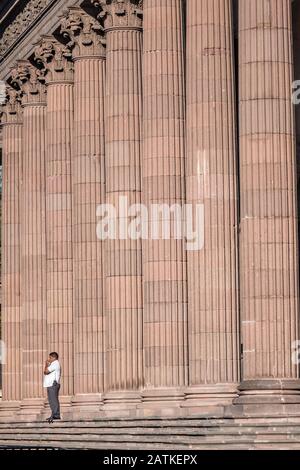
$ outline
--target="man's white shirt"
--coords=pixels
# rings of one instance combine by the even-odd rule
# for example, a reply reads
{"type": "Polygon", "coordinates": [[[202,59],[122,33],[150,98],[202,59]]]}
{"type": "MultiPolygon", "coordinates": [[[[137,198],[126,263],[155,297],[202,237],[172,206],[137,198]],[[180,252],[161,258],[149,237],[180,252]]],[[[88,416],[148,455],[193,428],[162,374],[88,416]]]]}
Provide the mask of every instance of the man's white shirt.
{"type": "Polygon", "coordinates": [[[59,361],[58,360],[54,360],[48,367],[48,371],[50,372],[49,374],[44,376],[44,388],[52,387],[55,380],[58,384],[60,380],[60,378],[61,370],[59,361]]]}

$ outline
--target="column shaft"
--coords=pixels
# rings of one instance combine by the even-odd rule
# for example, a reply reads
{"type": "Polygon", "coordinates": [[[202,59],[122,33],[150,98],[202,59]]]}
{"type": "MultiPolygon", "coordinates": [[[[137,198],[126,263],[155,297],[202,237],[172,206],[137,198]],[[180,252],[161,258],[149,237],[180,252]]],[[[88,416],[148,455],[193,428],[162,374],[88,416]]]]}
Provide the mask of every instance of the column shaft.
{"type": "Polygon", "coordinates": [[[44,395],[42,385],[43,364],[47,358],[46,341],[46,329],[47,315],[46,302],[47,298],[46,281],[46,193],[45,162],[45,120],[46,108],[45,104],[33,104],[24,106],[23,143],[23,158],[22,197],[22,223],[21,227],[22,237],[21,241],[22,253],[22,306],[23,310],[22,321],[22,354],[23,376],[23,401],[35,399],[42,405],[44,395]]]}
{"type": "MultiPolygon", "coordinates": [[[[129,29],[112,30],[107,33],[106,129],[106,202],[113,205],[118,211],[120,197],[127,197],[128,205],[141,203],[141,112],[142,108],[141,59],[142,36],[140,29],[129,29]]],[[[142,245],[141,240],[133,240],[128,237],[123,240],[106,240],[106,294],[107,322],[106,326],[107,340],[107,391],[121,391],[136,390],[143,384],[142,357],[142,261],[141,257],[142,245]]]]}
{"type": "Polygon", "coordinates": [[[234,81],[234,63],[232,9],[232,0],[187,0],[187,202],[193,205],[193,216],[199,203],[204,207],[204,219],[200,222],[204,229],[204,244],[202,249],[188,250],[189,359],[190,371],[190,398],[196,397],[199,389],[199,398],[203,392],[208,399],[214,401],[231,400],[235,393],[236,385],[239,378],[239,348],[237,262],[237,199],[236,176],[236,143],[234,81]]]}
{"type": "Polygon", "coordinates": [[[6,122],[3,126],[3,184],[2,207],[2,307],[1,315],[2,327],[2,339],[5,345],[6,361],[3,367],[2,381],[3,385],[3,406],[8,402],[14,402],[16,407],[22,398],[22,371],[21,348],[21,324],[22,310],[20,300],[20,229],[20,195],[22,175],[22,125],[19,119],[15,119],[16,122],[6,122]]]}
{"type": "MultiPolygon", "coordinates": [[[[293,91],[294,92],[295,106],[296,128],[296,159],[297,171],[298,207],[299,207],[300,196],[299,192],[300,174],[300,108],[299,104],[300,96],[300,58],[299,54],[300,42],[300,30],[298,26],[300,22],[300,2],[292,2],[293,29],[293,46],[294,58],[293,56],[294,64],[294,73],[295,87],[293,91]]],[[[299,219],[299,214],[297,214],[298,218],[299,219]]],[[[298,221],[298,228],[299,226],[299,220],[298,221]]],[[[299,235],[299,228],[298,233],[299,235]]]]}
{"type": "MultiPolygon", "coordinates": [[[[148,206],[149,236],[143,246],[144,294],[144,339],[145,379],[146,389],[169,387],[169,395],[174,396],[174,388],[187,385],[188,371],[187,328],[187,282],[185,246],[183,239],[175,239],[175,227],[172,214],[173,205],[179,205],[179,215],[183,209],[185,198],[184,162],[185,154],[184,129],[185,123],[185,107],[183,40],[182,0],[166,0],[162,3],[155,0],[145,0],[143,8],[144,17],[143,26],[144,30],[143,49],[144,116],[143,167],[143,202],[148,206]],[[166,215],[169,226],[169,239],[151,239],[151,224],[157,222],[151,210],[151,204],[166,204],[171,210],[166,215]]],[[[154,393],[149,390],[144,396],[150,399],[149,394],[154,393]]]]}
{"type": "Polygon", "coordinates": [[[74,139],[73,181],[74,213],[73,223],[74,229],[74,292],[75,342],[74,355],[76,364],[75,389],[75,394],[97,394],[103,392],[104,386],[103,303],[103,242],[97,239],[96,227],[97,223],[96,217],[98,204],[103,204],[105,199],[104,122],[105,59],[96,58],[80,58],[75,61],[74,82],[74,116],[75,120],[74,139]]]}
{"type": "Polygon", "coordinates": [[[48,278],[47,282],[48,302],[47,308],[48,330],[48,344],[50,349],[58,352],[61,358],[63,373],[63,387],[61,393],[66,396],[71,396],[73,391],[73,276],[72,235],[72,221],[71,154],[73,122],[73,84],[66,82],[52,82],[48,85],[47,100],[47,274],[48,278]]]}
{"type": "MultiPolygon", "coordinates": [[[[275,401],[276,397],[269,397],[271,389],[275,395],[286,394],[277,398],[279,402],[300,401],[292,389],[299,388],[300,381],[281,379],[298,379],[298,365],[293,363],[292,348],[299,335],[298,267],[295,144],[294,112],[291,100],[293,74],[291,8],[291,2],[284,0],[269,1],[265,0],[241,0],[239,7],[239,29],[240,51],[239,63],[240,77],[240,151],[241,195],[241,231],[240,246],[242,339],[243,343],[243,376],[242,393],[261,394],[266,397],[253,397],[250,401],[275,401]]],[[[248,397],[241,397],[241,402],[248,402],[248,397]]]]}

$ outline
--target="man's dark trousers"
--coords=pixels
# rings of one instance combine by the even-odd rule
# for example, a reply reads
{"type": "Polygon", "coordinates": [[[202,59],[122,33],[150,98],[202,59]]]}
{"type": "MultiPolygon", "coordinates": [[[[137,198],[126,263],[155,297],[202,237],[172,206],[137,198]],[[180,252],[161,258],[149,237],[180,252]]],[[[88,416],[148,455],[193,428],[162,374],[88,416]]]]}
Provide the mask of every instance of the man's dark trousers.
{"type": "Polygon", "coordinates": [[[56,419],[60,418],[60,406],[58,398],[60,388],[60,384],[56,382],[54,382],[53,386],[47,388],[48,399],[51,410],[51,417],[55,419],[56,417],[56,419]]]}

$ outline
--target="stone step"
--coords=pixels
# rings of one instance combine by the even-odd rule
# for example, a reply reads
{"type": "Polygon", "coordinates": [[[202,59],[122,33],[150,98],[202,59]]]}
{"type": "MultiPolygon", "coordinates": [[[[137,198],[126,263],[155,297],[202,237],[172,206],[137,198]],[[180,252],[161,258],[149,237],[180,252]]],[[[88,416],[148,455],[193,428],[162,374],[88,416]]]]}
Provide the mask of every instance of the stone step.
{"type": "MultiPolygon", "coordinates": [[[[235,422],[234,420],[220,421],[207,420],[197,421],[184,420],[186,421],[175,420],[171,422],[167,420],[159,421],[160,420],[134,421],[115,421],[96,420],[92,421],[61,421],[53,423],[57,426],[68,428],[125,428],[127,429],[141,427],[155,430],[159,428],[180,428],[184,427],[195,428],[211,428],[222,427],[226,428],[231,427],[239,428],[240,427],[251,426],[256,428],[287,426],[300,426],[300,422],[294,422],[285,420],[277,421],[272,421],[252,422],[248,420],[241,422],[235,422]]],[[[36,422],[32,423],[33,422],[20,421],[22,422],[0,422],[0,430],[5,429],[10,425],[17,429],[21,429],[29,427],[42,428],[46,426],[45,421],[36,422]]]]}
{"type": "MultiPolygon", "coordinates": [[[[33,433],[26,436],[16,434],[12,440],[12,435],[5,435],[1,436],[0,441],[1,444],[6,441],[23,442],[35,442],[44,443],[49,441],[59,443],[59,442],[70,443],[83,443],[87,444],[96,443],[108,444],[112,442],[116,442],[113,435],[109,436],[95,435],[80,435],[76,436],[72,435],[55,435],[50,433],[43,436],[33,433]]],[[[190,436],[152,436],[151,445],[161,444],[195,445],[207,442],[212,443],[227,443],[225,442],[253,443],[254,439],[244,436],[204,436],[200,437],[190,436]]],[[[150,444],[148,437],[143,435],[137,436],[129,436],[125,434],[123,435],[119,435],[117,439],[118,444],[125,443],[129,444],[133,443],[140,444],[150,444]]],[[[300,439],[292,439],[292,441],[300,443],[300,439]]],[[[276,443],[282,439],[275,439],[276,443]]],[[[259,443],[263,441],[263,439],[259,439],[259,443]]],[[[270,443],[270,438],[266,441],[270,443]]]]}
{"type": "MultiPolygon", "coordinates": [[[[232,443],[226,443],[214,444],[206,443],[195,446],[189,445],[181,445],[167,444],[155,445],[147,443],[142,445],[132,443],[128,444],[118,443],[114,442],[109,445],[109,450],[128,450],[169,451],[180,450],[184,451],[201,450],[247,450],[264,449],[265,445],[259,445],[248,442],[242,444],[232,443]]],[[[76,443],[70,444],[53,442],[50,440],[43,444],[39,442],[31,441],[25,442],[22,446],[18,445],[13,441],[7,441],[5,444],[1,443],[0,448],[8,448],[6,447],[15,448],[36,448],[34,449],[49,447],[54,449],[75,450],[108,450],[108,447],[106,443],[76,443]]],[[[298,444],[292,445],[288,447],[282,447],[282,450],[287,449],[300,449],[300,445],[298,444]]],[[[281,449],[281,447],[277,444],[268,444],[268,449],[281,449]]]]}
{"type": "Polygon", "coordinates": [[[75,449],[128,449],[133,450],[137,449],[150,450],[181,450],[222,449],[267,449],[300,449],[300,441],[284,441],[275,440],[273,441],[261,439],[253,442],[253,440],[244,438],[237,441],[236,438],[202,440],[201,442],[194,442],[188,441],[187,443],[181,442],[153,442],[149,443],[149,441],[131,442],[126,441],[110,442],[102,440],[91,440],[89,435],[88,440],[82,439],[75,441],[71,439],[58,440],[49,435],[46,440],[36,439],[23,439],[20,441],[13,439],[0,440],[0,446],[16,446],[21,444],[23,448],[28,446],[37,447],[41,447],[45,446],[54,448],[75,449]]]}
{"type": "MultiPolygon", "coordinates": [[[[210,416],[211,417],[191,417],[187,418],[183,417],[172,418],[164,417],[134,418],[101,418],[74,420],[67,417],[67,414],[60,423],[67,426],[71,424],[82,425],[125,426],[132,427],[149,425],[158,426],[164,425],[173,426],[188,426],[192,425],[196,426],[219,425],[242,425],[246,423],[257,425],[288,423],[300,423],[300,415],[279,417],[280,416],[269,416],[260,417],[256,416],[232,417],[223,418],[210,416]]],[[[32,422],[27,422],[22,419],[11,422],[14,426],[24,426],[24,424],[32,425],[32,422]]],[[[45,424],[45,418],[34,421],[34,426],[40,426],[45,424]]],[[[9,419],[3,420],[0,419],[0,428],[6,426],[10,421],[9,419]]]]}
{"type": "Polygon", "coordinates": [[[112,420],[101,420],[91,421],[68,421],[56,422],[50,425],[44,422],[38,422],[0,423],[0,446],[30,446],[68,448],[125,449],[159,449],[163,450],[174,449],[261,449],[300,449],[300,423],[291,421],[286,419],[279,422],[276,420],[251,423],[247,420],[237,423],[231,419],[188,419],[180,420],[168,419],[160,420],[156,419],[130,420],[126,419],[112,420]]]}
{"type": "Polygon", "coordinates": [[[247,422],[248,424],[261,425],[259,424],[271,423],[275,424],[286,423],[299,424],[300,426],[300,418],[299,416],[295,417],[288,416],[282,417],[262,418],[258,418],[251,416],[252,417],[234,418],[233,421],[236,424],[242,424],[242,425],[247,422]]]}
{"type": "MultiPolygon", "coordinates": [[[[121,422],[115,423],[108,423],[100,421],[88,422],[75,422],[59,421],[54,424],[59,425],[66,428],[73,427],[83,427],[87,428],[91,427],[104,428],[127,428],[146,427],[154,429],[165,427],[171,428],[184,427],[206,427],[233,426],[242,427],[244,424],[235,424],[234,422],[220,423],[205,422],[195,423],[197,422],[189,423],[182,423],[176,422],[172,423],[164,422],[142,422],[130,423],[126,422],[122,423],[121,422]]],[[[20,423],[11,423],[9,422],[0,424],[0,430],[5,428],[11,425],[17,428],[21,428],[30,427],[43,428],[46,424],[46,420],[42,422],[35,422],[33,423],[24,421],[20,423]]]]}
{"type": "Polygon", "coordinates": [[[226,426],[222,425],[192,426],[178,426],[180,425],[169,427],[168,425],[155,427],[153,426],[114,426],[92,425],[79,425],[74,423],[69,425],[54,422],[50,425],[45,423],[39,426],[28,424],[16,426],[13,424],[9,424],[1,428],[0,429],[0,433],[10,431],[26,432],[35,429],[41,432],[49,430],[49,428],[62,430],[62,432],[74,431],[75,432],[109,432],[113,431],[115,433],[126,431],[126,433],[134,433],[142,431],[149,433],[148,434],[157,433],[198,432],[196,433],[218,432],[216,431],[227,433],[233,432],[237,433],[244,432],[249,432],[258,433],[266,431],[271,432],[300,432],[300,425],[290,425],[292,423],[268,425],[236,425],[231,424],[226,426]]]}
{"type": "MultiPolygon", "coordinates": [[[[144,425],[150,423],[157,425],[168,423],[166,424],[171,425],[182,425],[186,424],[189,425],[193,423],[197,425],[202,423],[223,424],[229,423],[233,423],[236,421],[232,418],[225,419],[211,418],[200,419],[180,418],[176,418],[172,419],[166,418],[132,419],[128,418],[116,419],[112,419],[98,418],[86,420],[72,420],[64,417],[62,423],[68,424],[70,423],[85,424],[89,424],[102,423],[109,426],[114,425],[129,425],[134,426],[139,425],[144,425]]],[[[37,425],[45,424],[46,417],[45,419],[33,421],[36,426],[37,425]]],[[[17,425],[23,425],[27,422],[23,420],[17,421],[10,421],[17,425]]],[[[6,425],[8,421],[0,421],[0,427],[6,425]]]]}
{"type": "Polygon", "coordinates": [[[213,435],[261,435],[259,434],[274,435],[280,434],[289,435],[300,435],[300,427],[286,426],[264,426],[256,427],[250,426],[240,427],[229,426],[225,428],[221,427],[189,427],[185,428],[181,427],[174,428],[162,427],[158,429],[145,427],[129,428],[119,428],[89,427],[64,427],[53,423],[53,424],[38,428],[34,426],[22,428],[5,428],[0,431],[0,439],[3,434],[20,434],[24,435],[39,431],[40,434],[61,434],[63,435],[68,433],[74,435],[91,434],[102,435],[120,435],[125,433],[129,435],[143,435],[152,436],[153,434],[160,435],[194,435],[198,436],[213,435]]]}
{"type": "MultiPolygon", "coordinates": [[[[274,441],[278,442],[285,441],[289,441],[300,442],[300,434],[289,434],[283,433],[279,434],[262,434],[258,435],[248,434],[222,434],[192,435],[187,433],[181,435],[177,434],[171,435],[151,435],[151,443],[172,443],[193,444],[205,441],[216,442],[214,441],[226,442],[233,439],[238,442],[246,440],[253,442],[258,442],[265,441],[269,442],[274,441]]],[[[117,435],[113,433],[109,434],[79,434],[68,434],[60,432],[48,432],[43,434],[32,431],[31,433],[17,433],[13,434],[13,441],[20,441],[28,440],[37,441],[46,441],[50,439],[57,441],[65,441],[80,442],[84,441],[91,442],[113,442],[117,440],[119,442],[149,442],[149,435],[141,433],[139,434],[119,434],[117,435]]],[[[0,437],[0,443],[7,440],[12,440],[12,433],[3,433],[0,437]]]]}

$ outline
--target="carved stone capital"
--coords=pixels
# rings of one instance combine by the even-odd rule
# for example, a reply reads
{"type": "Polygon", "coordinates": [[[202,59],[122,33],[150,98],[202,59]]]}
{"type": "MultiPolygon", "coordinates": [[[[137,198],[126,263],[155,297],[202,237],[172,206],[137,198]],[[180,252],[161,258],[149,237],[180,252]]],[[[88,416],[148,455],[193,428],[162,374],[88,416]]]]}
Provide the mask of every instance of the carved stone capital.
{"type": "Polygon", "coordinates": [[[47,84],[55,82],[68,81],[73,81],[73,67],[71,51],[65,46],[57,41],[53,36],[42,36],[41,40],[38,44],[35,49],[34,59],[38,66],[42,67],[45,74],[45,79],[47,84]]]}
{"type": "Polygon", "coordinates": [[[5,104],[0,107],[1,120],[1,124],[21,124],[23,117],[23,110],[21,102],[21,90],[16,90],[10,87],[7,87],[7,93],[6,100],[5,104]]]}
{"type": "Polygon", "coordinates": [[[22,93],[22,105],[33,103],[45,103],[46,99],[45,76],[45,72],[36,68],[29,61],[23,60],[19,60],[16,65],[11,71],[11,83],[13,87],[19,88],[22,93]]]}
{"type": "Polygon", "coordinates": [[[117,28],[141,28],[142,24],[143,10],[142,11],[143,4],[143,0],[91,0],[92,4],[101,9],[98,17],[103,23],[106,30],[117,28]]]}
{"type": "Polygon", "coordinates": [[[73,52],[73,57],[75,58],[89,56],[105,56],[105,39],[103,34],[104,30],[98,21],[86,13],[81,8],[71,7],[65,14],[61,21],[61,34],[70,41],[67,45],[73,52]]]}

